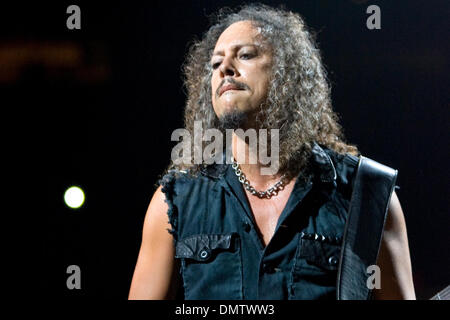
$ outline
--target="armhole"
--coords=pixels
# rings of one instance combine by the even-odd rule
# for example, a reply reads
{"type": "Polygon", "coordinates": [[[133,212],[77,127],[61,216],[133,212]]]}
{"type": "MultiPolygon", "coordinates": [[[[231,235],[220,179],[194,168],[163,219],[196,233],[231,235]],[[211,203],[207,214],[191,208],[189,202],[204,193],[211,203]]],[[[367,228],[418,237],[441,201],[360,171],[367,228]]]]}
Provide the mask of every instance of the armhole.
{"type": "Polygon", "coordinates": [[[167,221],[171,224],[171,229],[167,229],[169,233],[173,236],[175,244],[178,239],[178,234],[177,230],[178,224],[178,212],[176,207],[173,202],[174,187],[176,180],[174,174],[169,172],[160,179],[158,183],[162,186],[161,190],[165,197],[165,202],[167,203],[168,207],[167,215],[169,220],[167,221]]]}

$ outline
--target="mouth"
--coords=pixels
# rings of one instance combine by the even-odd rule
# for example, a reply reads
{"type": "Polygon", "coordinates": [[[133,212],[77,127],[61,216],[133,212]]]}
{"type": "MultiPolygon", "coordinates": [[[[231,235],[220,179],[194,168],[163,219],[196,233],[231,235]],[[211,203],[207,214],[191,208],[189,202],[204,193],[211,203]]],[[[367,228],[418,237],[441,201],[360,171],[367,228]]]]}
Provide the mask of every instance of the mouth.
{"type": "Polygon", "coordinates": [[[224,92],[234,90],[244,90],[239,88],[235,85],[231,84],[227,85],[226,85],[222,87],[221,88],[219,92],[219,96],[221,96],[224,92]]]}

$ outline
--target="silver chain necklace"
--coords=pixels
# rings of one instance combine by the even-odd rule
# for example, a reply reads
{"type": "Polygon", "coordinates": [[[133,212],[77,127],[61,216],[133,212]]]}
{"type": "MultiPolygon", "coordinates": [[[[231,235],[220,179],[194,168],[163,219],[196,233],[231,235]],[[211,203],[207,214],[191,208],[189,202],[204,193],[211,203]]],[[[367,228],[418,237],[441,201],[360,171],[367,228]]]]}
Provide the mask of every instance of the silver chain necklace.
{"type": "Polygon", "coordinates": [[[251,194],[256,196],[260,198],[265,198],[269,199],[273,196],[277,195],[279,191],[283,190],[285,186],[284,177],[285,179],[285,174],[283,174],[279,181],[274,185],[265,191],[257,191],[250,183],[247,179],[245,175],[240,168],[240,165],[232,158],[233,161],[232,166],[237,176],[240,183],[243,184],[244,188],[250,192],[251,194]]]}

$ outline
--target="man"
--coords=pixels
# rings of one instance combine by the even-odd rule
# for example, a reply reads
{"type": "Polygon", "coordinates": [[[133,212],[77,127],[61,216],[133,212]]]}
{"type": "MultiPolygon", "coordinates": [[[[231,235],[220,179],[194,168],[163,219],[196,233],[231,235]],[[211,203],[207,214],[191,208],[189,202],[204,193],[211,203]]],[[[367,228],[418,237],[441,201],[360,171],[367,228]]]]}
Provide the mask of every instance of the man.
{"type": "MultiPolygon", "coordinates": [[[[216,22],[199,42],[192,45],[185,67],[186,84],[188,95],[185,113],[186,129],[193,133],[195,121],[201,121],[204,129],[216,128],[223,132],[229,129],[279,129],[277,173],[261,174],[266,166],[244,136],[233,133],[231,148],[234,163],[194,164],[190,161],[172,163],[151,200],[144,223],[141,247],[129,294],[129,299],[335,299],[338,267],[354,178],[358,164],[358,151],[356,147],[345,143],[330,102],[330,90],[317,48],[301,17],[294,13],[259,5],[244,6],[237,12],[219,12],[216,22]],[[257,163],[238,160],[257,157],[257,163]]],[[[381,271],[381,287],[373,290],[373,299],[415,299],[405,222],[398,198],[393,191],[381,243],[369,244],[375,248],[381,246],[377,264],[381,271]]]]}

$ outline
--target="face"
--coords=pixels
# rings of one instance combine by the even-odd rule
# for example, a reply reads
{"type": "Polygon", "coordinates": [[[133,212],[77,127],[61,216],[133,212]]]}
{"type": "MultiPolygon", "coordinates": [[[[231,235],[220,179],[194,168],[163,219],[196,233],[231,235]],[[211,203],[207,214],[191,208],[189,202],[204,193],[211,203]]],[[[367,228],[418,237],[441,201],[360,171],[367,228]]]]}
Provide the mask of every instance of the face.
{"type": "Polygon", "coordinates": [[[269,85],[269,75],[272,62],[272,56],[269,50],[264,46],[260,39],[260,34],[257,28],[253,26],[250,21],[240,21],[231,25],[222,33],[217,42],[211,60],[213,71],[211,83],[212,87],[212,102],[215,113],[219,118],[229,113],[239,111],[250,115],[258,111],[261,104],[266,98],[269,85]]]}

